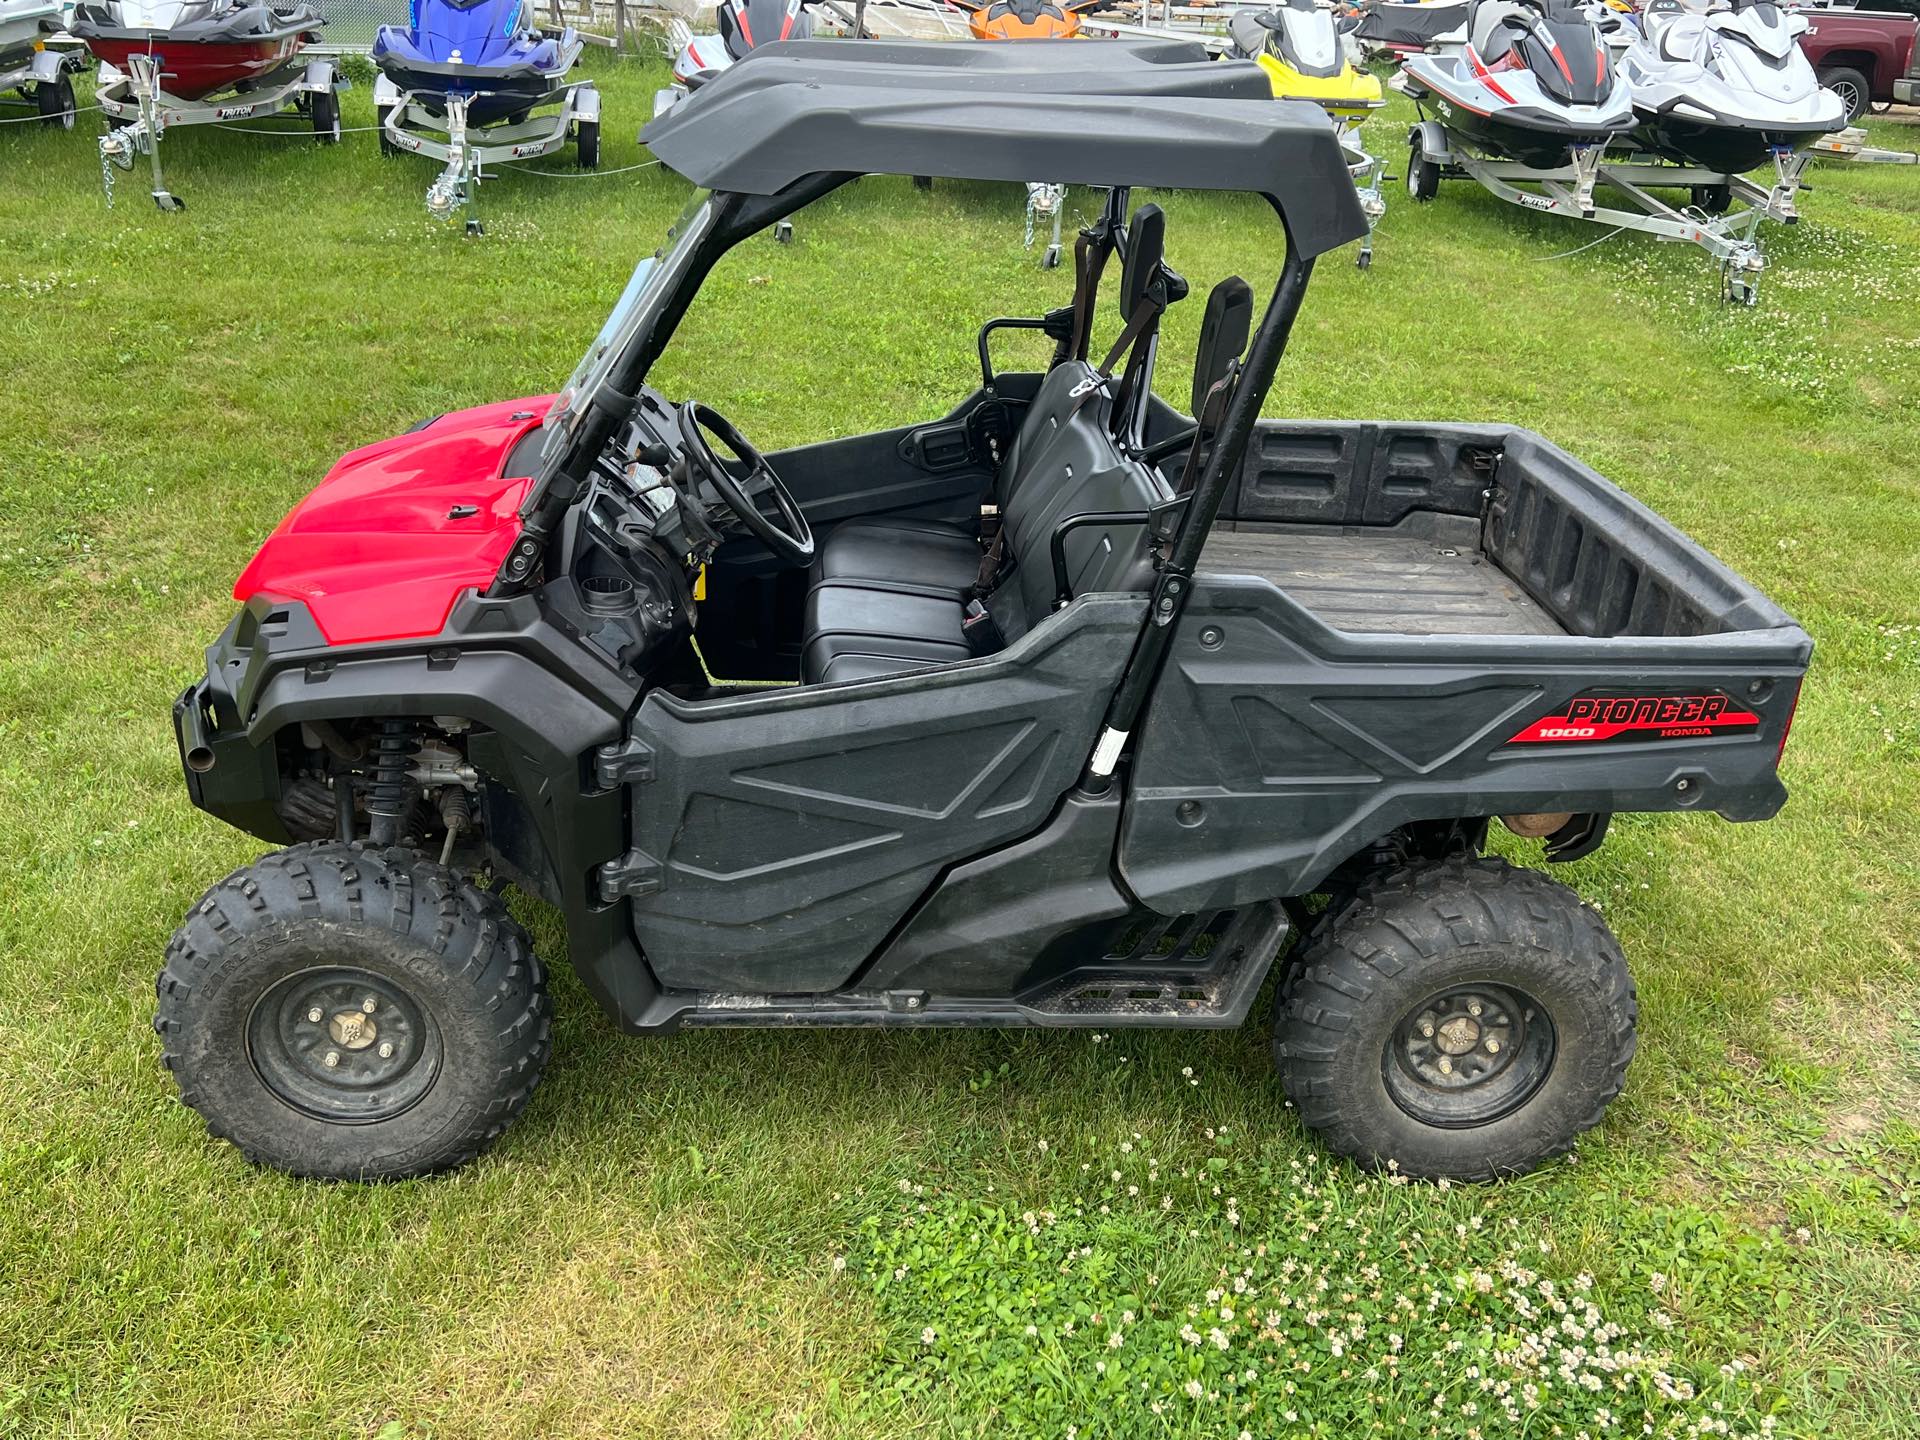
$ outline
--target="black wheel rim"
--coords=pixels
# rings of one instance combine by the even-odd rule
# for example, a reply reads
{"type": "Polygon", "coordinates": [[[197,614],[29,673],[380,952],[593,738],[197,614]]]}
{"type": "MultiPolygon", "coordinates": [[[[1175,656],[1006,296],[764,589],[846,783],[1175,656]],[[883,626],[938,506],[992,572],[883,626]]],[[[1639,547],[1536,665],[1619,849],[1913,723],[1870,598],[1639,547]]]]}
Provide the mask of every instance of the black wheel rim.
{"type": "Polygon", "coordinates": [[[275,983],[254,1006],[247,1025],[247,1052],[257,1076],[284,1104],[314,1118],[338,1124],[365,1124],[391,1119],[414,1106],[432,1089],[441,1067],[441,1037],[430,1013],[399,984],[356,967],[338,966],[302,970],[275,983]]]}
{"type": "Polygon", "coordinates": [[[1519,1109],[1534,1095],[1553,1068],[1557,1047],[1552,1023],[1545,1009],[1527,993],[1503,985],[1470,983],[1439,991],[1409,1011],[1391,1033],[1383,1054],[1383,1075],[1389,1094],[1403,1111],[1420,1122],[1442,1128],[1470,1128],[1489,1124],[1519,1109]]]}

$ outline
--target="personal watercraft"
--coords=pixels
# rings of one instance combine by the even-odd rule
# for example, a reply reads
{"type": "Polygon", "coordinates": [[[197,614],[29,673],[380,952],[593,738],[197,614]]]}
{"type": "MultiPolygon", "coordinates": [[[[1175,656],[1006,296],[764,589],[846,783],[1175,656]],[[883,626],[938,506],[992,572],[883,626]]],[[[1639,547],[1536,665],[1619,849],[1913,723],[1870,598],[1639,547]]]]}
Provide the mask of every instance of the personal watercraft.
{"type": "Polygon", "coordinates": [[[1474,0],[1468,19],[1468,38],[1458,54],[1410,55],[1403,65],[1404,87],[1425,114],[1431,112],[1460,141],[1483,152],[1546,170],[1568,165],[1590,169],[1606,145],[1635,126],[1631,92],[1587,12],[1552,0],[1474,0]]]}
{"type": "Polygon", "coordinates": [[[1353,37],[1367,56],[1403,59],[1410,54],[1457,49],[1465,43],[1469,0],[1372,0],[1364,5],[1353,37]]]}
{"type": "Polygon", "coordinates": [[[1379,79],[1350,63],[1344,40],[1359,19],[1357,11],[1344,18],[1318,0],[1282,0],[1268,10],[1237,10],[1228,21],[1232,56],[1253,60],[1267,76],[1275,98],[1304,100],[1324,107],[1335,126],[1369,222],[1369,234],[1357,257],[1361,269],[1370,266],[1372,229],[1386,209],[1381,184],[1385,165],[1367,151],[1358,134],[1363,120],[1385,104],[1379,79]]]}
{"type": "Polygon", "coordinates": [[[1822,87],[1796,39],[1809,28],[1805,16],[1783,10],[1771,0],[1733,0],[1730,5],[1654,0],[1639,18],[1638,36],[1626,51],[1621,66],[1630,85],[1637,126],[1632,137],[1640,147],[1674,161],[1732,174],[1746,173],[1772,161],[1783,167],[1822,135],[1846,126],[1846,105],[1839,95],[1822,87]]]}
{"type": "Polygon", "coordinates": [[[655,95],[654,114],[659,114],[748,55],[757,46],[778,41],[809,38],[814,32],[813,18],[807,9],[807,0],[723,0],[716,12],[717,34],[692,34],[683,20],[676,21],[678,43],[671,71],[672,84],[655,95]]]}
{"type": "Polygon", "coordinates": [[[419,153],[445,162],[445,168],[429,187],[426,202],[430,215],[444,219],[464,207],[469,234],[482,228],[470,211],[485,165],[525,160],[553,153],[573,138],[581,168],[598,166],[599,97],[592,81],[568,78],[584,47],[580,36],[569,27],[551,35],[526,23],[526,0],[412,0],[409,27],[383,26],[377,32],[370,56],[380,71],[375,82],[375,107],[383,153],[419,153]],[[534,112],[557,106],[551,114],[534,112]]]}
{"type": "Polygon", "coordinates": [[[73,57],[49,50],[44,43],[44,30],[58,28],[65,6],[58,0],[0,0],[0,99],[16,94],[33,106],[46,124],[68,129],[74,126],[76,111],[70,73],[75,63],[73,57]]]}
{"type": "Polygon", "coordinates": [[[967,13],[969,34],[972,38],[986,40],[1075,39],[1082,34],[1082,16],[1111,4],[1114,0],[947,0],[951,4],[967,13]]]}
{"type": "MultiPolygon", "coordinates": [[[[259,119],[293,110],[309,117],[319,140],[337,144],[341,134],[337,73],[330,59],[303,57],[304,49],[318,38],[325,19],[305,0],[248,3],[244,0],[81,0],[67,29],[101,62],[95,99],[111,129],[101,142],[102,161],[130,170],[135,154],[148,154],[152,163],[155,204],[167,211],[185,207],[165,186],[158,147],[166,131],[177,126],[259,119]]],[[[111,204],[111,168],[103,164],[111,204]]]]}

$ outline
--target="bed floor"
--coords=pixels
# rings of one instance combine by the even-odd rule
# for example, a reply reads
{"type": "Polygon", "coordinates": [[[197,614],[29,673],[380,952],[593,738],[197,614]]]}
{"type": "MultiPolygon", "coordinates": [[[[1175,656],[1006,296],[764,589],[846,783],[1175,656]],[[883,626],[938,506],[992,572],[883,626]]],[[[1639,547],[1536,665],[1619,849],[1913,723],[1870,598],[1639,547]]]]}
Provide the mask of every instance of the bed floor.
{"type": "Polygon", "coordinates": [[[1208,538],[1199,567],[1211,572],[1253,575],[1268,580],[1329,625],[1342,631],[1405,634],[1561,635],[1567,633],[1536,601],[1470,544],[1390,532],[1366,533],[1303,529],[1286,531],[1218,531],[1208,538]]]}

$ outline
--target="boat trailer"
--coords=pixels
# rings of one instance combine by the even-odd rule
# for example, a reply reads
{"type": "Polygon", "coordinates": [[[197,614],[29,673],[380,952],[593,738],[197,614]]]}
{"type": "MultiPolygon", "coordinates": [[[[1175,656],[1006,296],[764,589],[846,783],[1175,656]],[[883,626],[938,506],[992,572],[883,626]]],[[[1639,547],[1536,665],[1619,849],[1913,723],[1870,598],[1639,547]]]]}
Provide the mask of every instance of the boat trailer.
{"type": "Polygon", "coordinates": [[[111,127],[98,141],[103,185],[108,209],[114,202],[114,170],[131,171],[138,154],[150,157],[153,201],[161,211],[184,211],[186,202],[167,188],[159,149],[167,131],[177,127],[265,119],[294,109],[311,117],[318,141],[336,145],[342,136],[338,91],[350,84],[327,58],[296,58],[243,91],[209,99],[186,100],[166,92],[162,58],[156,53],[130,54],[125,71],[103,62],[98,67],[95,100],[111,127]]]}
{"type": "Polygon", "coordinates": [[[1768,188],[1745,176],[1678,164],[1641,152],[1604,152],[1597,145],[1578,152],[1573,164],[1550,170],[1474,154],[1438,121],[1421,120],[1408,136],[1413,158],[1439,166],[1441,175],[1470,177],[1496,197],[1526,209],[1649,234],[1660,240],[1695,244],[1719,261],[1722,300],[1745,305],[1757,304],[1759,282],[1766,264],[1759,237],[1759,226],[1769,218],[1788,225],[1798,222],[1796,196],[1810,152],[1776,151],[1774,184],[1768,188]],[[1676,207],[1654,195],[1648,187],[1687,187],[1692,203],[1676,207]],[[1595,195],[1601,187],[1624,203],[1600,204],[1595,195]],[[1746,203],[1745,210],[1729,210],[1735,198],[1746,203]]]}
{"type": "Polygon", "coordinates": [[[589,170],[597,167],[601,100],[593,82],[586,79],[557,90],[537,103],[559,107],[550,113],[527,114],[522,119],[469,129],[469,96],[447,96],[443,113],[435,114],[416,90],[403,92],[382,74],[375,79],[374,99],[382,149],[387,153],[416,153],[444,162],[444,169],[429,185],[424,202],[431,218],[448,221],[457,209],[464,213],[466,234],[482,235],[483,226],[474,212],[476,193],[487,166],[540,158],[560,149],[577,138],[579,166],[589,170]]]}
{"type": "Polygon", "coordinates": [[[1358,123],[1337,123],[1338,139],[1352,177],[1367,225],[1367,235],[1361,240],[1356,262],[1358,269],[1369,270],[1373,254],[1373,234],[1387,207],[1383,188],[1385,162],[1369,153],[1361,142],[1358,123]]]}

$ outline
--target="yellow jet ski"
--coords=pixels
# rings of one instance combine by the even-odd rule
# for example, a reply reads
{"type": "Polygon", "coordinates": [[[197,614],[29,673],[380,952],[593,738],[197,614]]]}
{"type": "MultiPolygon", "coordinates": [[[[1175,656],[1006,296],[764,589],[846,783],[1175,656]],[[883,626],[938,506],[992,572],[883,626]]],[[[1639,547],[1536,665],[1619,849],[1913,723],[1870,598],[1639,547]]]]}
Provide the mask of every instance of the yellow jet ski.
{"type": "Polygon", "coordinates": [[[1358,23],[1358,12],[1349,12],[1343,24],[1330,6],[1317,0],[1279,0],[1270,9],[1236,11],[1227,23],[1233,56],[1253,60],[1267,74],[1275,98],[1310,101],[1326,109],[1338,132],[1370,227],[1356,262],[1364,269],[1371,265],[1372,229],[1386,209],[1381,185],[1385,163],[1368,154],[1357,133],[1366,117],[1386,104],[1379,78],[1349,62],[1343,42],[1344,31],[1358,23]]]}
{"type": "Polygon", "coordinates": [[[1229,34],[1237,56],[1252,59],[1267,73],[1276,98],[1307,100],[1321,105],[1338,118],[1356,123],[1385,103],[1379,78],[1354,66],[1345,55],[1341,29],[1332,8],[1315,0],[1283,0],[1262,11],[1238,10],[1229,21],[1229,34]]]}

